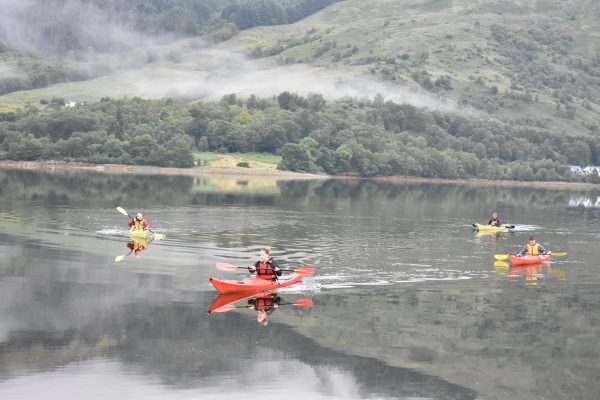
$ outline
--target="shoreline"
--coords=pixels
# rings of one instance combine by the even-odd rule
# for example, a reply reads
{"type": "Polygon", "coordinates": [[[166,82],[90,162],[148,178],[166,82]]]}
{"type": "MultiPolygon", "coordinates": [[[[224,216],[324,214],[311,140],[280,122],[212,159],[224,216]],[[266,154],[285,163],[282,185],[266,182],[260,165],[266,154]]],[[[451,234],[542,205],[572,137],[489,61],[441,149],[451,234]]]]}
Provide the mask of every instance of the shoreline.
{"type": "Polygon", "coordinates": [[[284,179],[327,179],[331,176],[287,171],[265,171],[217,169],[195,167],[191,168],[164,167],[133,165],[111,164],[99,164],[72,162],[56,161],[6,161],[0,161],[0,169],[11,169],[52,171],[79,171],[96,172],[110,174],[135,174],[146,175],[197,176],[233,176],[264,177],[284,179]]]}
{"type": "Polygon", "coordinates": [[[362,177],[354,176],[337,176],[286,171],[252,171],[206,168],[186,168],[109,164],[98,164],[58,161],[13,161],[5,160],[0,162],[0,169],[40,170],[45,171],[75,171],[96,172],[110,174],[126,174],[186,176],[214,176],[265,177],[286,180],[323,180],[327,179],[346,180],[372,180],[380,182],[415,184],[427,183],[434,184],[452,184],[478,186],[518,187],[526,187],[552,189],[587,189],[600,190],[600,185],[591,183],[549,181],[551,182],[536,181],[491,180],[478,178],[460,179],[451,179],[397,176],[362,177]]]}

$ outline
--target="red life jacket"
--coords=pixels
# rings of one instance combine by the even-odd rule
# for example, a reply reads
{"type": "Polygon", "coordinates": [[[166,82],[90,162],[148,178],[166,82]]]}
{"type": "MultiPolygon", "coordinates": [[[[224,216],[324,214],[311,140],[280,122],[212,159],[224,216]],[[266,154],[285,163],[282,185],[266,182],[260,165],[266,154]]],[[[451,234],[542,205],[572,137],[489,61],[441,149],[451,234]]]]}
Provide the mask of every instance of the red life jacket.
{"type": "Polygon", "coordinates": [[[275,273],[274,273],[272,265],[273,261],[272,257],[265,262],[260,262],[260,261],[255,264],[257,276],[258,276],[265,279],[275,279],[276,277],[275,273]]]}

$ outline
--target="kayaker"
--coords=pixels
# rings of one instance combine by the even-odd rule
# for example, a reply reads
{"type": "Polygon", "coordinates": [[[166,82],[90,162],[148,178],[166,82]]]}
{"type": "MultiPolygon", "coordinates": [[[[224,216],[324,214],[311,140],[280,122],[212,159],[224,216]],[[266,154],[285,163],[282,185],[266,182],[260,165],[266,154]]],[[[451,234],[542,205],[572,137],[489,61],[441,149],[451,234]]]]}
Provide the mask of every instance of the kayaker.
{"type": "Polygon", "coordinates": [[[492,216],[492,217],[488,223],[488,225],[493,226],[498,226],[498,228],[501,224],[500,220],[499,220],[497,212],[494,212],[492,216]]]}
{"type": "Polygon", "coordinates": [[[536,242],[534,235],[530,235],[528,239],[528,243],[518,254],[519,258],[525,255],[546,255],[546,254],[550,255],[552,251],[547,251],[544,247],[536,242]]]}
{"type": "Polygon", "coordinates": [[[270,257],[270,247],[267,246],[260,250],[259,260],[252,266],[248,268],[251,273],[256,272],[257,276],[261,278],[266,279],[276,280],[278,276],[282,276],[282,272],[273,257],[270,257]]]}
{"type": "Polygon", "coordinates": [[[135,219],[130,221],[127,225],[133,229],[131,230],[147,230],[150,228],[149,224],[143,217],[142,213],[138,212],[135,217],[135,219]]]}

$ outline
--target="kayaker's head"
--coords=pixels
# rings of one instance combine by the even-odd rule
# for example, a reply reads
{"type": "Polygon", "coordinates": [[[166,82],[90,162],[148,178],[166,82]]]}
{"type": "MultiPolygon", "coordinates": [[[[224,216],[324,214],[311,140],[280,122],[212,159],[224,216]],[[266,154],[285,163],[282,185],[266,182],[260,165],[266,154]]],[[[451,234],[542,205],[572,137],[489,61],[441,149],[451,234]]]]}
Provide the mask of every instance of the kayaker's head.
{"type": "Polygon", "coordinates": [[[259,310],[257,316],[257,322],[262,325],[265,326],[268,324],[267,315],[266,311],[262,310],[259,310]]]}
{"type": "Polygon", "coordinates": [[[136,216],[135,216],[138,221],[142,221],[143,220],[143,216],[142,213],[137,213],[136,216]]]}
{"type": "Polygon", "coordinates": [[[529,245],[534,246],[536,244],[536,240],[534,236],[535,235],[530,235],[528,239],[529,243],[529,245]]]}
{"type": "Polygon", "coordinates": [[[140,257],[142,252],[142,250],[140,249],[136,249],[134,252],[134,256],[136,257],[140,257]]]}
{"type": "Polygon", "coordinates": [[[260,250],[260,254],[259,258],[261,262],[265,262],[269,259],[270,253],[270,248],[271,247],[267,246],[260,250]]]}
{"type": "Polygon", "coordinates": [[[498,219],[498,215],[495,211],[492,216],[493,221],[494,220],[497,220],[498,219]]]}

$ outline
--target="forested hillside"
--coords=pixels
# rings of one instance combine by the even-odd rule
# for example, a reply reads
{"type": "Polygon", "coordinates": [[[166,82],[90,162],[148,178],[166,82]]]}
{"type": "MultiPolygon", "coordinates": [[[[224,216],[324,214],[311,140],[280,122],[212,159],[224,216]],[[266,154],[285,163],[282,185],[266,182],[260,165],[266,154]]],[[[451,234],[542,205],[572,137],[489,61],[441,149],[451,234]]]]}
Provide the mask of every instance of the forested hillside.
{"type": "Polygon", "coordinates": [[[529,126],[563,132],[600,133],[600,7],[597,2],[586,0],[495,1],[491,0],[375,0],[367,2],[348,0],[334,5],[314,16],[291,26],[257,28],[238,34],[228,43],[230,48],[241,48],[251,57],[272,58],[289,65],[307,64],[322,68],[335,68],[356,71],[399,86],[415,88],[446,99],[463,108],[473,108],[486,115],[529,126]]]}
{"type": "Polygon", "coordinates": [[[283,155],[282,169],[338,174],[426,176],[532,180],[572,179],[567,165],[600,165],[600,7],[590,0],[368,0],[222,0],[123,1],[78,0],[69,2],[30,0],[9,13],[14,24],[27,22],[43,28],[43,37],[34,29],[27,35],[3,34],[10,47],[4,47],[4,72],[5,90],[16,90],[19,73],[25,74],[32,88],[52,82],[108,73],[139,46],[149,46],[136,62],[126,65],[126,71],[83,83],[4,95],[0,101],[13,96],[8,109],[22,108],[0,114],[1,157],[15,159],[57,159],[191,166],[193,150],[258,151],[283,155]],[[13,48],[45,48],[45,55],[27,63],[13,48]],[[169,100],[145,100],[133,96],[145,89],[159,88],[169,100]],[[60,107],[64,100],[88,100],[87,104],[67,109],[60,107]],[[202,45],[178,39],[202,36],[202,45]],[[93,10],[86,26],[77,18],[93,10]],[[70,60],[83,69],[67,69],[70,60]],[[81,126],[69,123],[85,117],[81,126]],[[105,53],[106,64],[89,62],[102,59],[105,53]],[[359,77],[351,92],[345,89],[359,77]]]}
{"type": "Polygon", "coordinates": [[[24,112],[0,114],[0,158],[23,160],[61,159],[96,162],[189,167],[193,165],[193,149],[232,152],[254,152],[279,153],[283,157],[280,169],[334,174],[383,175],[405,175],[444,178],[483,178],[529,180],[576,180],[584,178],[571,175],[565,164],[600,164],[600,139],[574,135],[566,136],[549,131],[466,117],[457,114],[423,110],[407,104],[398,104],[378,98],[372,101],[351,99],[328,102],[319,95],[302,96],[283,91],[277,97],[262,99],[252,96],[244,100],[232,94],[216,102],[201,102],[190,104],[168,100],[145,100],[138,98],[114,100],[106,98],[96,103],[61,109],[59,100],[50,101],[59,109],[42,114],[33,107],[24,112]]]}

